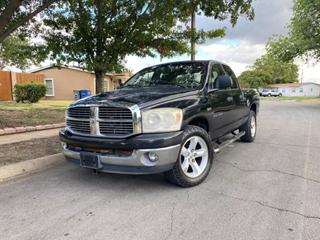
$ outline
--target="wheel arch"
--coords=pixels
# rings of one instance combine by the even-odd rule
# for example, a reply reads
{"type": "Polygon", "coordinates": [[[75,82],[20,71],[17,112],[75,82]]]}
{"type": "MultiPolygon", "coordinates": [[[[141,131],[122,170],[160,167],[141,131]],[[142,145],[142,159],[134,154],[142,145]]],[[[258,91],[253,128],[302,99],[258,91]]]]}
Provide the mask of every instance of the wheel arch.
{"type": "Polygon", "coordinates": [[[210,129],[210,127],[209,122],[207,118],[203,116],[197,116],[193,118],[188,121],[187,125],[192,125],[200,127],[205,130],[205,131],[209,133],[210,129]]]}

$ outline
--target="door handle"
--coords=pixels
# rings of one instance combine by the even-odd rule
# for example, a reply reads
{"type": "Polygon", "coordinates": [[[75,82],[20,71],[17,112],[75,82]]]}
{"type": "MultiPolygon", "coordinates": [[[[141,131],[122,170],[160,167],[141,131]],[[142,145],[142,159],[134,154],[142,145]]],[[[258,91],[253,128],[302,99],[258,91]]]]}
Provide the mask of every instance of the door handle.
{"type": "Polygon", "coordinates": [[[231,96],[227,97],[227,99],[226,99],[228,102],[232,102],[233,101],[233,97],[229,97],[231,96]]]}

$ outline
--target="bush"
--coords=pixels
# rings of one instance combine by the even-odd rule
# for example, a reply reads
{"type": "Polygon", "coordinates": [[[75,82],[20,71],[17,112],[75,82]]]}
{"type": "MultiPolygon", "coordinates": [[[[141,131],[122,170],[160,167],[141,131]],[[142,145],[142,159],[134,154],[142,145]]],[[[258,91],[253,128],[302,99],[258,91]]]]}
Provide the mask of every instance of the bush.
{"type": "Polygon", "coordinates": [[[46,86],[43,84],[17,84],[15,85],[14,94],[17,102],[21,102],[28,101],[32,103],[34,103],[38,102],[41,98],[45,96],[46,92],[46,86]]]}

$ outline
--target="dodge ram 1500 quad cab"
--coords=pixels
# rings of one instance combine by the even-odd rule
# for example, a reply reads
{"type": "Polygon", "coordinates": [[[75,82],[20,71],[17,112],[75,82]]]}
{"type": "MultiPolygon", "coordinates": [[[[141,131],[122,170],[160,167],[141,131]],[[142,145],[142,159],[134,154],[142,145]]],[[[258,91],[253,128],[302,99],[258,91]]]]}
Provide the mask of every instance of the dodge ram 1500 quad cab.
{"type": "Polygon", "coordinates": [[[97,172],[104,172],[134,174],[164,173],[171,182],[184,187],[194,186],[202,182],[208,175],[212,165],[214,154],[218,152],[225,146],[239,139],[245,142],[253,142],[256,135],[257,121],[256,117],[259,109],[259,101],[258,94],[254,91],[241,91],[235,75],[229,66],[215,61],[187,61],[163,64],[146,68],[137,73],[118,89],[112,92],[107,92],[80,100],[70,105],[66,112],[66,127],[60,131],[60,135],[66,159],[70,160],[83,167],[94,169],[97,172]],[[232,137],[222,141],[227,135],[232,137]]]}

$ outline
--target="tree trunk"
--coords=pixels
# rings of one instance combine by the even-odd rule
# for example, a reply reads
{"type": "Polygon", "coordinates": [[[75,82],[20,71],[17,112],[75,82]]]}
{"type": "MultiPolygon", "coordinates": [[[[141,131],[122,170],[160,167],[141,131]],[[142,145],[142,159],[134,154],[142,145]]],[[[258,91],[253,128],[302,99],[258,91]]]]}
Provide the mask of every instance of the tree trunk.
{"type": "Polygon", "coordinates": [[[194,61],[195,59],[196,52],[195,47],[195,38],[194,33],[196,30],[196,15],[195,11],[192,12],[191,21],[191,29],[192,33],[191,42],[191,60],[194,61]]]}
{"type": "Polygon", "coordinates": [[[95,74],[96,88],[96,94],[98,94],[104,92],[104,83],[105,71],[99,70],[95,70],[95,74]]]}

